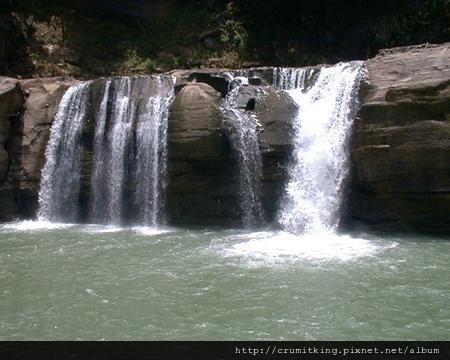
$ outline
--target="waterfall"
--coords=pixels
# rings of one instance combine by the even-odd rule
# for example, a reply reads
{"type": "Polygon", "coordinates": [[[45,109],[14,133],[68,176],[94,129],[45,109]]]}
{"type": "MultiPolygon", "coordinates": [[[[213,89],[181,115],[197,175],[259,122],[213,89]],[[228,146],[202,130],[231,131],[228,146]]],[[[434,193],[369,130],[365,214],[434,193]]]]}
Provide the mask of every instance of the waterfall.
{"type": "MultiPolygon", "coordinates": [[[[173,79],[167,76],[141,76],[137,77],[117,77],[76,84],[69,89],[63,97],[51,129],[39,195],[39,219],[55,221],[77,221],[79,210],[82,161],[92,135],[92,171],[89,221],[96,223],[120,224],[132,217],[135,223],[143,225],[156,225],[164,222],[164,210],[166,179],[168,111],[175,92],[173,79]],[[95,132],[90,132],[92,120],[95,120],[95,132]]],[[[273,84],[289,93],[300,109],[293,127],[294,139],[292,158],[288,171],[289,177],[277,216],[278,222],[287,230],[293,232],[313,231],[317,229],[335,230],[338,224],[343,188],[348,171],[348,155],[347,146],[353,119],[357,109],[359,84],[366,71],[360,61],[331,66],[300,68],[277,68],[273,70],[273,84]]],[[[230,75],[230,89],[220,109],[236,161],[240,211],[243,224],[248,228],[257,225],[264,220],[261,183],[263,178],[262,158],[258,141],[259,124],[255,113],[246,108],[245,99],[253,90],[248,83],[250,71],[241,71],[230,75]]],[[[83,164],[89,164],[89,154],[83,164]]]]}
{"type": "Polygon", "coordinates": [[[168,86],[168,78],[156,77],[154,87],[154,94],[148,98],[147,102],[144,107],[144,112],[139,115],[136,138],[136,146],[137,150],[136,159],[136,183],[135,201],[138,205],[142,203],[146,205],[140,207],[139,217],[140,223],[154,225],[163,221],[163,211],[165,190],[167,183],[167,138],[169,107],[174,94],[173,87],[168,86]],[[169,89],[164,92],[164,88],[169,89]]]}
{"type": "Polygon", "coordinates": [[[168,110],[174,94],[174,86],[172,78],[165,76],[142,76],[138,77],[118,77],[101,80],[100,94],[92,94],[95,90],[89,91],[89,82],[73,86],[65,94],[58,109],[58,113],[52,126],[50,138],[46,152],[47,162],[43,171],[39,203],[39,219],[66,221],[76,221],[79,208],[78,199],[80,187],[81,159],[84,151],[80,141],[84,121],[87,113],[92,114],[95,119],[95,132],[93,136],[93,146],[90,209],[89,220],[94,223],[119,224],[127,220],[127,210],[131,210],[135,223],[142,225],[155,225],[163,222],[164,192],[166,185],[167,135],[168,110]],[[94,108],[96,95],[99,99],[99,104],[94,108]]]}
{"type": "Polygon", "coordinates": [[[75,84],[64,94],[50,132],[50,138],[45,152],[46,160],[42,173],[39,195],[39,202],[38,219],[52,221],[75,221],[78,213],[78,198],[80,183],[81,160],[83,153],[81,143],[81,135],[88,107],[89,82],[75,84]]]}
{"type": "Polygon", "coordinates": [[[305,88],[306,80],[308,76],[314,68],[304,67],[306,68],[274,68],[273,73],[273,85],[281,89],[289,90],[299,88],[305,88]]]}
{"type": "Polygon", "coordinates": [[[166,179],[167,141],[167,123],[169,106],[173,97],[173,83],[171,78],[163,76],[143,76],[134,78],[124,77],[115,78],[106,82],[103,91],[103,97],[97,114],[94,151],[94,170],[92,180],[92,218],[94,222],[118,224],[123,221],[124,203],[123,197],[127,187],[127,180],[131,184],[136,211],[136,223],[143,225],[155,225],[164,221],[162,212],[166,179]],[[109,130],[104,124],[109,121],[109,130]],[[112,106],[107,100],[111,99],[112,106]]]}
{"type": "Polygon", "coordinates": [[[94,141],[93,171],[91,181],[92,197],[91,218],[96,220],[98,222],[106,222],[109,217],[107,211],[106,213],[108,195],[106,186],[108,167],[107,168],[108,161],[106,145],[106,130],[109,105],[110,90],[112,81],[109,78],[103,85],[103,94],[99,109],[96,115],[96,127],[94,141]]]}
{"type": "Polygon", "coordinates": [[[236,158],[239,189],[239,203],[242,222],[245,227],[252,227],[262,222],[263,218],[263,209],[261,199],[261,183],[263,176],[262,159],[259,147],[257,132],[258,124],[255,114],[249,112],[239,107],[239,91],[242,86],[248,85],[247,78],[239,76],[232,81],[221,111],[226,124],[231,145],[236,158]]]}
{"type": "Polygon", "coordinates": [[[362,61],[361,62],[341,63],[334,66],[324,67],[315,72],[310,68],[279,70],[274,72],[274,83],[287,91],[300,107],[294,128],[295,137],[292,163],[289,169],[289,179],[278,215],[278,220],[282,227],[291,232],[311,232],[323,230],[335,230],[339,221],[339,212],[342,200],[343,186],[349,170],[349,156],[347,147],[353,119],[358,107],[358,94],[360,82],[365,72],[362,61]]]}
{"type": "Polygon", "coordinates": [[[107,154],[108,161],[107,168],[107,173],[108,177],[105,185],[108,196],[107,203],[107,222],[117,224],[121,223],[122,213],[122,198],[124,187],[125,172],[127,163],[126,159],[127,151],[131,141],[133,112],[136,110],[131,95],[131,79],[127,77],[122,77],[115,80],[115,89],[112,112],[110,120],[111,122],[111,129],[109,135],[108,151],[102,151],[107,154]]]}

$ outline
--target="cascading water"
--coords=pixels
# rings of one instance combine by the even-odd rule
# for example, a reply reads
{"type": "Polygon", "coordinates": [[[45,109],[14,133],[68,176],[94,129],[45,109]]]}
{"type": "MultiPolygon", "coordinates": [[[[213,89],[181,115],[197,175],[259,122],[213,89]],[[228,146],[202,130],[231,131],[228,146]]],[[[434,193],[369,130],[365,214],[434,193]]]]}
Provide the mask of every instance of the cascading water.
{"type": "MultiPolygon", "coordinates": [[[[167,129],[168,111],[173,95],[174,84],[172,78],[165,76],[143,76],[141,77],[120,77],[103,80],[99,107],[90,112],[95,114],[96,125],[94,138],[91,189],[90,221],[97,223],[118,224],[124,221],[124,194],[132,192],[137,223],[141,225],[155,225],[161,223],[166,179],[167,141],[167,129]]],[[[47,161],[41,182],[39,218],[47,220],[76,221],[77,217],[80,185],[81,159],[83,152],[80,139],[83,123],[92,101],[88,83],[82,83],[69,89],[61,102],[52,130],[46,153],[47,161]]]]}
{"type": "Polygon", "coordinates": [[[93,171],[91,180],[92,198],[91,218],[95,219],[99,222],[106,222],[109,216],[105,209],[107,208],[108,194],[107,192],[108,188],[103,185],[107,183],[108,161],[107,150],[105,145],[107,141],[106,136],[107,117],[108,115],[110,90],[112,81],[108,79],[103,86],[103,94],[99,109],[96,118],[96,126],[94,142],[94,146],[93,171]]]}
{"type": "Polygon", "coordinates": [[[257,120],[255,115],[240,108],[238,102],[239,91],[242,86],[248,85],[248,79],[240,76],[235,78],[231,83],[229,92],[227,95],[222,108],[222,115],[229,129],[228,133],[232,148],[236,156],[238,172],[239,196],[239,202],[242,222],[245,227],[252,227],[262,222],[263,218],[263,209],[261,199],[261,181],[263,176],[262,167],[262,159],[259,147],[257,132],[258,125],[257,120]]]}
{"type": "Polygon", "coordinates": [[[167,167],[167,136],[169,109],[170,104],[174,94],[173,87],[168,84],[171,79],[160,77],[154,78],[153,95],[148,98],[147,102],[144,106],[144,111],[138,115],[138,121],[136,139],[136,146],[137,150],[136,159],[136,184],[135,201],[138,205],[144,202],[145,206],[140,207],[140,223],[155,225],[163,221],[163,215],[164,197],[166,185],[167,167]]]}
{"type": "Polygon", "coordinates": [[[77,219],[78,205],[78,197],[80,185],[80,175],[82,154],[81,135],[88,107],[89,82],[75,84],[66,92],[61,101],[51,129],[50,138],[46,150],[46,163],[42,171],[42,177],[39,194],[39,202],[38,219],[46,221],[73,221],[77,219]]]}
{"type": "Polygon", "coordinates": [[[287,90],[299,107],[299,112],[294,128],[295,135],[292,165],[289,170],[289,180],[278,216],[278,221],[285,230],[296,233],[336,230],[339,220],[339,211],[342,200],[343,187],[348,171],[348,156],[347,145],[353,120],[358,106],[358,94],[360,82],[365,72],[362,62],[339,63],[330,67],[322,67],[312,80],[311,68],[286,70],[279,71],[274,77],[274,83],[287,90]]]}
{"type": "Polygon", "coordinates": [[[273,85],[281,89],[290,90],[299,88],[301,89],[305,89],[306,85],[316,71],[316,68],[310,67],[306,67],[304,68],[274,68],[273,71],[273,80],[272,78],[273,85]]]}
{"type": "Polygon", "coordinates": [[[143,225],[156,225],[162,221],[162,212],[166,179],[167,141],[167,129],[168,111],[173,95],[173,82],[171,78],[163,76],[147,76],[135,78],[124,77],[116,78],[105,83],[102,100],[97,116],[97,124],[95,138],[95,146],[94,171],[92,179],[93,198],[92,209],[92,220],[96,222],[116,224],[120,223],[123,216],[123,196],[126,185],[126,179],[129,174],[133,178],[134,196],[137,213],[136,222],[143,225]],[[111,99],[112,107],[108,118],[109,104],[107,99],[111,99]],[[110,124],[110,130],[104,125],[108,119],[110,124]]]}
{"type": "Polygon", "coordinates": [[[107,217],[109,223],[118,224],[121,222],[122,214],[122,198],[124,187],[124,182],[126,167],[126,156],[131,137],[133,113],[135,109],[132,103],[131,94],[131,79],[127,77],[121,77],[114,82],[117,88],[114,94],[112,114],[110,119],[112,128],[109,134],[108,174],[108,178],[105,184],[109,198],[107,201],[107,217]]]}
{"type": "MultiPolygon", "coordinates": [[[[125,192],[133,198],[137,224],[161,224],[166,173],[168,108],[173,97],[174,88],[172,79],[165,76],[145,76],[136,78],[122,77],[103,80],[98,109],[91,110],[90,82],[78,84],[69,89],[62,100],[51,132],[51,136],[46,153],[47,161],[43,171],[39,202],[39,219],[73,221],[77,218],[82,155],[81,135],[87,112],[93,113],[96,119],[91,186],[91,222],[114,224],[123,222],[125,192]]],[[[348,170],[346,146],[357,104],[357,94],[364,71],[362,63],[354,62],[329,67],[294,69],[274,69],[273,84],[289,92],[300,108],[294,128],[295,140],[292,165],[289,171],[290,178],[278,218],[280,224],[292,233],[319,229],[334,229],[338,222],[342,188],[348,170]]],[[[239,90],[248,85],[247,77],[234,74],[232,78],[231,87],[222,107],[222,114],[229,129],[230,141],[237,160],[240,203],[243,224],[248,227],[256,225],[264,219],[261,198],[262,162],[257,136],[258,124],[254,113],[244,110],[245,104],[240,104],[239,90]]]]}

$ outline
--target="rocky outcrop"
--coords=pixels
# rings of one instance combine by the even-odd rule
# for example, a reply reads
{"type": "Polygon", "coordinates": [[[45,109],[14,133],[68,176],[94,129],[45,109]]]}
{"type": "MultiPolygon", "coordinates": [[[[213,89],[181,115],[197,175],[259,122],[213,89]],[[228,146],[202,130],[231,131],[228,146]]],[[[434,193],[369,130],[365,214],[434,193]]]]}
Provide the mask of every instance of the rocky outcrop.
{"type": "Polygon", "coordinates": [[[6,149],[11,123],[17,121],[23,101],[23,94],[18,80],[5,77],[0,77],[0,181],[4,181],[8,172],[9,164],[9,155],[6,149]]]}
{"type": "Polygon", "coordinates": [[[171,222],[182,223],[215,223],[222,222],[229,223],[237,220],[235,208],[236,201],[235,197],[236,191],[235,185],[233,180],[232,163],[228,146],[225,139],[222,135],[219,108],[221,101],[221,94],[209,85],[204,83],[192,83],[184,86],[176,97],[171,109],[169,121],[169,172],[168,205],[171,222]]]}
{"type": "MultiPolygon", "coordinates": [[[[214,224],[218,225],[235,224],[239,222],[237,171],[231,148],[219,109],[223,102],[223,97],[217,84],[223,84],[220,75],[225,82],[228,74],[213,74],[213,76],[200,76],[196,73],[188,74],[179,84],[181,89],[175,99],[171,109],[169,123],[169,171],[168,206],[171,222],[178,223],[214,224]]],[[[263,196],[264,206],[270,220],[276,211],[277,200],[285,179],[284,165],[291,142],[292,120],[297,112],[297,106],[286,93],[267,85],[258,86],[248,85],[240,89],[237,106],[245,109],[250,102],[252,106],[246,110],[254,112],[261,126],[260,137],[260,145],[264,161],[263,196]]]]}
{"type": "MultiPolygon", "coordinates": [[[[261,86],[248,85],[240,87],[237,97],[237,106],[243,110],[249,111],[253,112],[260,126],[258,134],[259,144],[263,162],[262,199],[265,214],[268,221],[273,221],[278,207],[278,203],[284,190],[284,186],[287,180],[287,168],[292,148],[293,122],[298,112],[298,107],[289,95],[282,91],[274,87],[265,85],[261,86]]],[[[249,79],[261,79],[258,77],[254,76],[249,79]]],[[[234,169],[235,174],[240,169],[234,169]]],[[[264,79],[259,83],[264,84],[264,79]]]]}
{"type": "Polygon", "coordinates": [[[0,221],[9,220],[11,213],[17,213],[17,207],[12,195],[11,191],[4,186],[7,179],[11,161],[10,160],[9,145],[11,126],[15,126],[19,120],[19,115],[23,102],[23,93],[19,83],[17,80],[5,77],[0,77],[0,221]]]}
{"type": "Polygon", "coordinates": [[[386,50],[376,57],[367,61],[368,81],[363,90],[362,108],[355,123],[353,142],[353,155],[355,174],[352,207],[353,218],[374,225],[379,225],[418,231],[437,232],[450,232],[450,61],[450,43],[441,45],[427,45],[415,47],[386,50]]]}
{"type": "MultiPolygon", "coordinates": [[[[20,215],[26,217],[34,215],[37,203],[37,195],[40,179],[40,173],[45,161],[45,149],[49,136],[50,127],[60,101],[65,91],[75,80],[68,78],[43,78],[20,81],[9,80],[9,84],[15,89],[13,99],[7,102],[9,108],[7,112],[13,118],[7,137],[7,151],[8,155],[7,172],[0,186],[3,201],[6,205],[0,209],[0,219],[10,219],[20,215]],[[22,94],[26,95],[22,103],[22,94]],[[18,117],[19,108],[21,112],[18,117]]],[[[3,129],[5,122],[2,116],[0,119],[3,129]]]]}
{"type": "Polygon", "coordinates": [[[237,100],[237,106],[248,111],[254,112],[261,126],[260,133],[260,145],[263,153],[271,152],[282,151],[284,147],[292,144],[292,122],[298,110],[297,106],[291,98],[283,91],[271,86],[262,86],[248,85],[240,88],[237,100]]]}

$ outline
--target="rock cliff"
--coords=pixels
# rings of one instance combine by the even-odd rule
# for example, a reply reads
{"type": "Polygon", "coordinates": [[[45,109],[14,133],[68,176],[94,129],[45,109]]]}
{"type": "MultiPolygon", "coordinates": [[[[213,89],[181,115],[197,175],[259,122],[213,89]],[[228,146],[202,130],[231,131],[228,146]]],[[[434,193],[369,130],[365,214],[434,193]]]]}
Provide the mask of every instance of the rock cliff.
{"type": "MultiPolygon", "coordinates": [[[[450,43],[385,50],[376,57],[366,62],[368,77],[361,90],[361,109],[355,121],[352,142],[353,175],[349,203],[349,218],[369,225],[428,232],[450,232],[450,226],[450,60],[450,43]]],[[[227,92],[232,72],[224,70],[204,70],[175,71],[170,74],[177,79],[175,88],[176,96],[171,107],[169,122],[169,149],[167,202],[169,222],[179,224],[215,224],[224,225],[237,223],[238,203],[235,162],[220,113],[220,107],[227,92]]],[[[38,186],[51,124],[59,102],[65,91],[76,80],[69,78],[48,78],[28,80],[18,80],[1,77],[0,82],[0,221],[10,220],[15,217],[32,217],[36,211],[38,186]]],[[[246,71],[251,73],[250,84],[241,88],[238,107],[255,113],[260,123],[260,147],[263,157],[263,201],[269,222],[273,218],[286,178],[285,170],[291,147],[291,122],[297,112],[297,107],[287,94],[271,86],[272,72],[268,67],[246,71]]],[[[87,201],[91,153],[87,145],[81,198],[87,201]]],[[[94,124],[89,119],[85,138],[93,137],[94,124]]],[[[97,92],[94,81],[91,91],[97,92]]]]}
{"type": "Polygon", "coordinates": [[[362,105],[359,116],[355,121],[352,152],[355,172],[352,212],[354,218],[373,225],[392,226],[409,230],[446,232],[450,230],[450,43],[440,45],[426,45],[417,47],[401,48],[384,51],[374,58],[367,61],[368,81],[363,90],[362,105]]]}

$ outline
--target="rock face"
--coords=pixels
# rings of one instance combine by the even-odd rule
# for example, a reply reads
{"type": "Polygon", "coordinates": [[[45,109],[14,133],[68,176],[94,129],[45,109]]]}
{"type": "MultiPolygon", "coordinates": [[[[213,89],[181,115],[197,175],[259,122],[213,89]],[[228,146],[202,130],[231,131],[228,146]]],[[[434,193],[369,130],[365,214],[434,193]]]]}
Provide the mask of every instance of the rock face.
{"type": "MultiPolygon", "coordinates": [[[[222,93],[218,91],[224,87],[219,75],[209,76],[194,74],[187,74],[188,81],[181,82],[182,87],[175,99],[171,109],[169,121],[169,171],[168,204],[170,221],[174,223],[209,224],[221,225],[235,224],[239,222],[237,171],[219,109],[223,101],[222,93]],[[216,86],[217,90],[210,85],[201,81],[206,81],[216,86]]],[[[250,100],[253,104],[252,108],[247,110],[255,113],[261,125],[260,142],[264,166],[263,190],[264,206],[270,220],[273,216],[285,176],[282,165],[286,161],[288,149],[291,142],[291,122],[297,112],[297,107],[287,94],[270,86],[256,86],[251,85],[240,88],[238,107],[245,109],[250,100]]]]}
{"type": "MultiPolygon", "coordinates": [[[[263,166],[262,193],[264,211],[269,222],[274,219],[287,177],[286,171],[289,159],[289,155],[292,148],[293,122],[298,112],[298,107],[289,95],[282,91],[272,86],[263,86],[247,85],[240,88],[237,97],[237,106],[243,110],[250,111],[254,113],[260,125],[259,134],[258,132],[260,150],[262,154],[263,166]]],[[[260,79],[257,76],[252,79],[260,79]]],[[[233,171],[239,171],[239,168],[233,171]]]]}
{"type": "MultiPolygon", "coordinates": [[[[7,137],[7,148],[8,156],[7,171],[0,186],[0,192],[5,205],[0,208],[0,218],[6,220],[19,216],[28,217],[33,216],[36,209],[38,191],[40,179],[40,173],[45,161],[45,149],[49,136],[49,131],[60,100],[66,90],[75,80],[68,78],[41,78],[17,82],[10,79],[4,81],[14,85],[11,100],[7,102],[9,109],[4,109],[12,120],[7,137]],[[22,98],[23,93],[26,97],[22,98]]],[[[6,119],[2,115],[0,118],[2,129],[5,129],[6,119]]]]}
{"type": "Polygon", "coordinates": [[[192,83],[184,86],[176,97],[171,109],[169,121],[169,169],[168,205],[171,222],[182,223],[231,223],[236,220],[235,199],[236,190],[233,176],[230,152],[226,140],[222,135],[219,108],[221,100],[221,94],[205,83],[192,83]]]}
{"type": "Polygon", "coordinates": [[[11,127],[16,125],[19,120],[19,113],[20,113],[23,101],[23,93],[17,80],[0,76],[0,221],[9,220],[11,213],[17,213],[17,208],[12,194],[8,189],[4,188],[4,185],[7,180],[8,173],[10,168],[10,155],[8,151],[10,144],[10,135],[11,127]]]}
{"type": "Polygon", "coordinates": [[[353,155],[355,174],[352,204],[352,214],[355,219],[374,225],[391,226],[408,230],[432,232],[450,232],[450,226],[450,68],[450,44],[395,49],[383,52],[378,56],[367,61],[368,81],[364,89],[362,107],[354,128],[353,147],[353,155]]]}
{"type": "Polygon", "coordinates": [[[17,121],[23,101],[23,94],[18,81],[14,79],[5,77],[0,77],[0,181],[4,181],[8,172],[9,164],[9,156],[6,150],[11,123],[17,121]]]}
{"type": "Polygon", "coordinates": [[[261,86],[250,85],[241,87],[238,97],[238,106],[242,109],[254,112],[261,126],[260,139],[260,145],[263,152],[271,152],[279,150],[292,143],[292,122],[296,115],[298,110],[297,106],[294,102],[285,92],[271,86],[261,86]]]}

